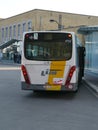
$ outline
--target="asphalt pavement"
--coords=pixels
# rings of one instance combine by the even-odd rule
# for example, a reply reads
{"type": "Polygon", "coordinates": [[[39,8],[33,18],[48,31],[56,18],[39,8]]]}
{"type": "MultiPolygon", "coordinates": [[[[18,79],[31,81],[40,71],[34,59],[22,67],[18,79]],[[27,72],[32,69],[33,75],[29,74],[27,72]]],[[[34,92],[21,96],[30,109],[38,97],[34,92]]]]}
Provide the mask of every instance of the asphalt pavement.
{"type": "Polygon", "coordinates": [[[21,90],[21,83],[20,81],[21,77],[20,68],[13,64],[11,65],[4,64],[6,65],[0,65],[0,117],[0,130],[98,130],[98,98],[97,98],[87,89],[86,85],[82,84],[77,93],[53,92],[46,92],[40,93],[42,92],[35,93],[31,91],[25,91],[21,90]],[[3,69],[3,68],[8,68],[4,70],[3,69]]]}

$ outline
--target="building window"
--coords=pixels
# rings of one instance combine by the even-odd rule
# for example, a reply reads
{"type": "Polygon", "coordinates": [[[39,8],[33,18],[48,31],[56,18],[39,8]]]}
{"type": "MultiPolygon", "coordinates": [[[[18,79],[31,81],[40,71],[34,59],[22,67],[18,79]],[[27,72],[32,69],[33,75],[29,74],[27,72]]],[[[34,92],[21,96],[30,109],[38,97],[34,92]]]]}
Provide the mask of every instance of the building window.
{"type": "Polygon", "coordinates": [[[9,38],[11,41],[12,37],[12,26],[10,26],[9,29],[9,38]]]}
{"type": "Polygon", "coordinates": [[[2,28],[2,42],[4,42],[4,28],[2,28]]]}
{"type": "Polygon", "coordinates": [[[7,42],[8,40],[8,27],[6,27],[6,31],[5,38],[7,42]]]}
{"type": "Polygon", "coordinates": [[[30,20],[28,23],[28,31],[32,31],[33,30],[32,26],[32,22],[30,20]]]}
{"type": "Polygon", "coordinates": [[[21,26],[22,25],[18,24],[18,39],[20,39],[21,31],[21,26]]]}
{"type": "Polygon", "coordinates": [[[23,34],[26,30],[26,23],[23,23],[23,34]]]}
{"type": "Polygon", "coordinates": [[[16,25],[14,25],[13,28],[13,36],[15,40],[16,38],[16,25]]]}

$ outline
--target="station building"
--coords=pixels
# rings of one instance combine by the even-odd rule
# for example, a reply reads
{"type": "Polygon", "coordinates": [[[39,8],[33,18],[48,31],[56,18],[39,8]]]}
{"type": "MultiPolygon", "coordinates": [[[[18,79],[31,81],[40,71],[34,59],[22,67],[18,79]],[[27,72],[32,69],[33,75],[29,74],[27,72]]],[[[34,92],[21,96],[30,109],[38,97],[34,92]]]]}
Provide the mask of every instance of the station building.
{"type": "MultiPolygon", "coordinates": [[[[93,45],[95,45],[92,47],[97,48],[94,46],[98,46],[97,39],[98,41],[96,29],[94,30],[95,32],[90,33],[92,32],[88,29],[89,27],[90,26],[95,27],[98,23],[98,17],[96,16],[85,15],[62,12],[56,12],[58,11],[45,10],[35,9],[18,15],[3,19],[1,17],[0,22],[0,53],[4,54],[3,55],[3,59],[6,59],[13,60],[13,54],[16,53],[16,52],[21,54],[21,48],[23,33],[26,31],[49,30],[57,30],[70,31],[74,31],[79,37],[80,38],[82,43],[85,44],[86,44],[87,48],[92,50],[92,48],[89,47],[93,45]],[[96,34],[96,44],[93,42],[92,41],[94,38],[96,34]]],[[[93,57],[95,54],[93,54],[90,58],[89,54],[91,53],[87,52],[88,54],[89,60],[91,60],[91,57],[93,57]]],[[[91,67],[91,63],[87,65],[87,67],[91,67]]],[[[92,59],[96,61],[96,59],[94,59],[92,58],[92,59]]],[[[97,51],[95,51],[98,52],[98,48],[97,51]]],[[[96,53],[97,55],[98,57],[98,54],[96,53]]],[[[98,67],[97,68],[98,70],[98,67]]]]}
{"type": "Polygon", "coordinates": [[[98,26],[90,26],[86,27],[83,27],[79,28],[78,32],[82,34],[83,36],[84,34],[85,40],[86,53],[85,60],[85,65],[86,69],[87,69],[93,72],[98,74],[98,26]]]}

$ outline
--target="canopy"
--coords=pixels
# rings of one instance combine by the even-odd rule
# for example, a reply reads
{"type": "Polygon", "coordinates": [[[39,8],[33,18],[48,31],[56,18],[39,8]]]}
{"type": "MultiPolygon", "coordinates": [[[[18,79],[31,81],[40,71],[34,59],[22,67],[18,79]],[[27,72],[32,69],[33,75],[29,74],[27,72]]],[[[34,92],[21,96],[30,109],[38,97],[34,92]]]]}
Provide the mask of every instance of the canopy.
{"type": "Polygon", "coordinates": [[[3,49],[7,47],[16,42],[17,42],[21,41],[16,39],[11,39],[11,40],[5,43],[0,45],[0,49],[3,49]]]}
{"type": "Polygon", "coordinates": [[[98,31],[98,26],[87,26],[85,27],[81,27],[78,29],[78,33],[82,34],[86,34],[94,31],[98,31]]]}

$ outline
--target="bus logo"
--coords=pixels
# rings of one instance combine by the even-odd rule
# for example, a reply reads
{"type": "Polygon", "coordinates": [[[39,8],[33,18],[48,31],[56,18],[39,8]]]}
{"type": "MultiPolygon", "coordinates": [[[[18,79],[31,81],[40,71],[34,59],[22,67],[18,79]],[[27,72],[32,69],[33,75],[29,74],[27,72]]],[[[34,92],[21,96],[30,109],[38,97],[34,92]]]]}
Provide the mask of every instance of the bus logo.
{"type": "Polygon", "coordinates": [[[47,70],[42,70],[41,72],[41,76],[52,75],[56,75],[57,73],[57,71],[56,70],[52,70],[46,69],[47,70]]]}

